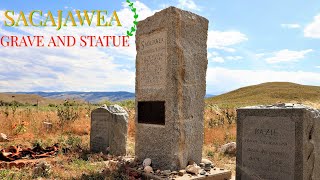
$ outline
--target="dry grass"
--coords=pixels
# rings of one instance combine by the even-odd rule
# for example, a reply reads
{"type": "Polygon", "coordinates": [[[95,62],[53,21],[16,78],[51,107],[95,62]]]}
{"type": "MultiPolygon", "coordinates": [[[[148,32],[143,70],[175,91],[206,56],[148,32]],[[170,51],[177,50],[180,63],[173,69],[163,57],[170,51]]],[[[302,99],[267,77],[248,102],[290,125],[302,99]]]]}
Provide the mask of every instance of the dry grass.
{"type": "MultiPolygon", "coordinates": [[[[89,149],[90,125],[90,110],[94,108],[81,106],[78,110],[79,118],[65,126],[63,130],[59,127],[59,121],[56,108],[44,108],[40,109],[33,107],[19,107],[15,109],[11,107],[0,107],[0,132],[7,134],[12,141],[5,143],[0,143],[0,149],[10,145],[20,145],[30,147],[35,142],[40,142],[45,145],[51,145],[57,142],[71,142],[69,146],[74,146],[79,140],[81,143],[81,147],[84,152],[89,149]],[[47,131],[43,125],[43,122],[49,122],[53,123],[53,130],[47,131]]],[[[208,105],[205,110],[205,124],[203,156],[211,160],[219,167],[229,169],[235,172],[235,157],[228,156],[221,154],[218,150],[220,146],[229,142],[236,141],[236,116],[235,109],[222,109],[217,106],[208,105]]],[[[83,158],[83,152],[76,152],[69,154],[61,154],[54,159],[58,162],[52,167],[52,173],[49,178],[54,179],[63,179],[80,178],[84,174],[96,174],[104,169],[106,166],[100,163],[96,164],[94,163],[101,161],[100,155],[88,154],[83,158]],[[92,158],[87,158],[89,155],[92,158]]],[[[134,122],[135,112],[133,108],[126,109],[129,113],[128,142],[128,155],[133,156],[134,152],[135,123],[134,122]]],[[[0,170],[0,178],[22,179],[30,179],[32,173],[30,169],[24,169],[22,170],[0,170]],[[13,172],[17,174],[12,178],[13,172]]],[[[318,108],[320,107],[320,103],[314,102],[305,102],[309,105],[318,108]]]]}
{"type": "Polygon", "coordinates": [[[269,83],[264,83],[256,85],[244,87],[221,95],[206,99],[207,104],[217,104],[221,107],[235,107],[264,104],[274,104],[280,102],[287,102],[298,103],[311,101],[309,102],[320,102],[320,86],[309,86],[286,82],[267,82],[269,83]]]}
{"type": "MultiPolygon", "coordinates": [[[[62,131],[59,125],[59,119],[57,115],[57,109],[53,108],[44,109],[20,107],[15,109],[4,107],[0,109],[0,131],[8,135],[13,141],[6,143],[0,143],[0,149],[10,145],[21,145],[29,148],[35,142],[40,142],[45,145],[51,145],[54,143],[64,141],[60,139],[67,139],[71,136],[75,136],[81,140],[81,145],[84,150],[89,149],[90,127],[90,114],[86,107],[79,108],[79,118],[74,121],[67,124],[62,131]],[[53,125],[53,129],[49,131],[44,127],[43,122],[51,122],[53,125]]],[[[226,168],[224,165],[232,157],[226,157],[217,151],[218,147],[229,141],[235,141],[235,122],[228,123],[228,117],[224,114],[227,112],[232,114],[233,110],[221,110],[210,107],[205,110],[205,142],[204,155],[215,162],[216,164],[226,168]]],[[[93,167],[87,161],[75,161],[79,155],[66,154],[68,155],[60,155],[56,158],[57,162],[52,168],[53,174],[49,177],[61,179],[79,178],[83,173],[87,174],[91,174],[95,172],[93,167]]],[[[135,113],[134,109],[127,109],[129,114],[128,131],[128,155],[133,157],[134,153],[135,122],[134,124],[135,113]]],[[[27,179],[33,174],[30,174],[30,169],[20,170],[14,171],[21,174],[19,176],[15,176],[16,179],[27,179]]],[[[100,165],[97,169],[101,170],[100,165]]]]}
{"type": "Polygon", "coordinates": [[[315,108],[320,109],[320,100],[316,102],[306,101],[302,104],[304,104],[311,107],[315,108]]]}

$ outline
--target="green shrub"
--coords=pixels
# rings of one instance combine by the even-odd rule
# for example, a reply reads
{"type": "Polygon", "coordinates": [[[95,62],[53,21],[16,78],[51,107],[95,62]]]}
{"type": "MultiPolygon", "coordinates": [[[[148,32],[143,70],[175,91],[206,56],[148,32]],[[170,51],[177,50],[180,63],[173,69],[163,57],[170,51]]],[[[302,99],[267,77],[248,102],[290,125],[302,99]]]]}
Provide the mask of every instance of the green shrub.
{"type": "Polygon", "coordinates": [[[62,130],[63,130],[64,126],[68,123],[72,122],[79,118],[79,112],[78,107],[75,102],[70,102],[66,100],[62,106],[58,106],[57,109],[57,115],[59,119],[59,124],[62,130]]]}
{"type": "Polygon", "coordinates": [[[209,150],[207,153],[207,156],[212,157],[214,157],[214,152],[209,150]]]}
{"type": "Polygon", "coordinates": [[[134,108],[135,106],[135,101],[133,100],[124,100],[126,101],[121,101],[116,104],[118,104],[123,107],[130,108],[134,108]]]}

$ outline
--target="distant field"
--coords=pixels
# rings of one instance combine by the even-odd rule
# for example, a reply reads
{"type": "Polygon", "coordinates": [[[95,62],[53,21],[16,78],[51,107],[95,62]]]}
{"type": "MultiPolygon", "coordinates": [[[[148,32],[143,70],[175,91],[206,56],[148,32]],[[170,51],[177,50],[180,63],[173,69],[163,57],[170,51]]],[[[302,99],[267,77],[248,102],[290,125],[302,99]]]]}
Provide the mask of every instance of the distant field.
{"type": "Polygon", "coordinates": [[[270,82],[241,88],[221,95],[206,99],[206,104],[213,104],[217,105],[221,107],[238,107],[251,105],[268,104],[272,104],[280,102],[284,103],[286,102],[299,103],[303,103],[312,105],[318,107],[320,103],[320,86],[310,86],[297,84],[293,83],[283,82],[270,82]]]}

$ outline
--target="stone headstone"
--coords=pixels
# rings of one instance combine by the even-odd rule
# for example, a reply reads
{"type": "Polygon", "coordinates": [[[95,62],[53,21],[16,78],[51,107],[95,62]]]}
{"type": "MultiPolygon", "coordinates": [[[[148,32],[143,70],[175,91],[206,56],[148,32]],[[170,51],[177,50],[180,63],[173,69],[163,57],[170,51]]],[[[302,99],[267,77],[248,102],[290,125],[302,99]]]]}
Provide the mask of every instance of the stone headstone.
{"type": "Polygon", "coordinates": [[[270,106],[260,106],[241,108],[237,110],[237,157],[236,180],[261,179],[284,180],[303,180],[316,179],[320,177],[320,171],[319,162],[320,149],[319,145],[320,121],[319,111],[302,105],[288,104],[282,104],[270,106]]]}
{"type": "Polygon", "coordinates": [[[138,23],[136,38],[137,49],[136,66],[136,136],[135,153],[138,160],[142,161],[146,158],[151,158],[152,162],[153,168],[167,169],[176,170],[185,168],[190,159],[200,164],[203,144],[203,122],[204,100],[206,85],[207,55],[207,42],[208,20],[190,12],[181,10],[174,7],[169,7],[138,23]]]}
{"type": "Polygon", "coordinates": [[[96,152],[100,152],[107,153],[109,152],[114,155],[125,155],[126,153],[127,129],[128,131],[128,115],[126,111],[121,107],[117,105],[110,106],[104,106],[99,108],[92,111],[91,118],[90,146],[91,151],[96,152]]]}

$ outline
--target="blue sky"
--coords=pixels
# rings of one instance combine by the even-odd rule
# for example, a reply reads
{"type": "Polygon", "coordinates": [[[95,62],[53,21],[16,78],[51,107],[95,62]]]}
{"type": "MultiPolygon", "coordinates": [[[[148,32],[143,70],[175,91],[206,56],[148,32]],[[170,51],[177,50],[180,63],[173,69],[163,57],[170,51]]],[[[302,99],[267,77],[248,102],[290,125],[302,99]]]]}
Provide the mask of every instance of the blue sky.
{"type": "MultiPolygon", "coordinates": [[[[287,81],[309,85],[320,85],[320,5],[316,0],[302,1],[285,0],[279,1],[274,0],[264,1],[247,0],[243,1],[229,0],[225,1],[185,0],[146,0],[134,2],[141,20],[168,6],[175,6],[201,15],[209,19],[208,48],[207,94],[219,94],[244,86],[273,81],[287,81]]],[[[135,71],[135,49],[133,36],[130,40],[131,48],[83,48],[79,47],[67,48],[6,48],[0,47],[0,91],[90,91],[134,91],[135,71]]],[[[48,1],[22,0],[14,0],[0,2],[0,35],[43,35],[47,37],[53,35],[122,35],[131,25],[132,15],[124,1],[80,0],[48,1]],[[51,11],[55,13],[59,9],[64,11],[73,10],[106,10],[111,11],[116,10],[123,25],[122,28],[106,28],[87,27],[67,28],[57,31],[53,28],[19,27],[12,28],[4,27],[4,12],[8,10],[23,11],[27,13],[33,10],[51,11]]]]}

